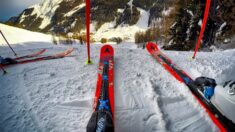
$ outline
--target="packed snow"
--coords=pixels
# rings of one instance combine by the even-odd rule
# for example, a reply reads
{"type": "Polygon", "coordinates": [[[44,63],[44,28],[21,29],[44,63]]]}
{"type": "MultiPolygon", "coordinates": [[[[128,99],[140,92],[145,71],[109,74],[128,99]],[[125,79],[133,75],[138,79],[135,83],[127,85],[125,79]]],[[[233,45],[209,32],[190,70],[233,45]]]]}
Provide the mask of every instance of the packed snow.
{"type": "MultiPolygon", "coordinates": [[[[87,54],[85,45],[76,44],[70,45],[53,45],[48,36],[37,33],[11,27],[0,24],[0,28],[5,34],[10,43],[14,43],[14,47],[19,55],[25,55],[43,48],[48,49],[44,55],[56,53],[62,51],[72,46],[76,49],[70,57],[55,60],[51,60],[12,66],[6,68],[8,74],[0,76],[0,131],[43,132],[51,131],[62,132],[85,132],[87,124],[92,113],[92,103],[96,86],[97,72],[99,57],[99,51],[102,45],[96,44],[91,44],[91,58],[94,63],[90,65],[85,64],[87,54]]],[[[147,132],[166,131],[179,132],[177,131],[216,132],[218,130],[206,113],[204,109],[199,105],[185,85],[181,84],[170,75],[153,57],[148,54],[146,50],[139,49],[132,43],[128,42],[124,42],[118,45],[113,45],[115,52],[115,72],[115,87],[115,132],[147,132]]],[[[174,60],[176,64],[184,69],[188,74],[194,78],[201,76],[205,76],[215,78],[218,82],[222,82],[234,77],[235,71],[235,50],[230,50],[198,53],[197,59],[193,61],[189,59],[192,55],[192,52],[162,51],[167,55],[174,60]]],[[[0,55],[4,57],[13,57],[13,55],[5,44],[1,37],[0,40],[0,55]]]]}

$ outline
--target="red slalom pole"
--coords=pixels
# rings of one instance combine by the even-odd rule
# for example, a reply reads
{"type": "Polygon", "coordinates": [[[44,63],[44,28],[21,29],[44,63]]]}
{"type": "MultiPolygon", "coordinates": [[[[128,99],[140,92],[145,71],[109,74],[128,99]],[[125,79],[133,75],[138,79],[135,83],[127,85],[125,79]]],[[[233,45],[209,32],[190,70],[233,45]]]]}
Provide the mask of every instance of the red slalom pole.
{"type": "Polygon", "coordinates": [[[203,35],[206,27],[208,17],[209,13],[211,0],[206,0],[206,5],[204,15],[203,22],[201,28],[201,29],[198,40],[197,41],[196,47],[194,53],[193,57],[191,58],[195,59],[196,55],[197,52],[200,46],[203,35]]]}
{"type": "Polygon", "coordinates": [[[16,53],[10,45],[6,38],[0,29],[0,32],[7,44],[14,54],[16,56],[18,55],[16,53]]]}
{"type": "Polygon", "coordinates": [[[90,59],[90,0],[86,0],[86,37],[87,47],[88,59],[86,63],[89,64],[91,64],[92,63],[90,59]]]}

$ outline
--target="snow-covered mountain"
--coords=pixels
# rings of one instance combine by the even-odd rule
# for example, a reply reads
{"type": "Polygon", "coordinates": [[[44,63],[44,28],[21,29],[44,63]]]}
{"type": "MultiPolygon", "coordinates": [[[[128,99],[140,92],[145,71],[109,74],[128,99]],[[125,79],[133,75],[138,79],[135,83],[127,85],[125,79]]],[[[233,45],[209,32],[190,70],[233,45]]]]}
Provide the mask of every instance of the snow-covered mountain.
{"type": "MultiPolygon", "coordinates": [[[[114,0],[110,1],[106,0],[91,0],[91,17],[92,41],[101,41],[102,38],[113,40],[119,37],[123,40],[129,40],[134,41],[135,35],[140,31],[145,33],[144,37],[139,36],[136,38],[142,38],[142,42],[153,41],[164,41],[165,46],[164,49],[185,50],[193,50],[196,42],[198,38],[203,17],[204,17],[204,12],[206,1],[190,0],[186,1],[178,0],[114,0]]],[[[11,18],[7,23],[7,24],[16,26],[35,31],[39,31],[45,33],[49,32],[61,36],[72,36],[77,39],[81,37],[85,41],[84,33],[85,31],[85,5],[84,0],[45,0],[40,4],[34,5],[24,10],[19,16],[11,18]]],[[[204,35],[202,39],[202,48],[209,50],[209,46],[221,45],[222,43],[229,44],[234,44],[234,33],[235,29],[234,22],[234,8],[235,2],[230,0],[210,2],[210,11],[204,35]]],[[[137,39],[135,39],[135,43],[139,43],[137,39]]]]}
{"type": "MultiPolygon", "coordinates": [[[[96,86],[97,70],[99,59],[99,50],[102,45],[97,44],[91,45],[91,57],[94,64],[89,66],[85,64],[87,54],[85,45],[75,44],[77,45],[68,45],[76,48],[71,57],[61,59],[31,63],[7,67],[8,74],[0,77],[0,130],[4,132],[9,131],[39,132],[44,131],[69,132],[74,131],[85,132],[87,123],[92,113],[92,103],[96,86]]],[[[125,42],[118,45],[113,45],[115,52],[114,62],[115,76],[114,82],[115,94],[115,131],[120,132],[141,132],[145,131],[149,132],[164,131],[193,131],[197,132],[208,131],[216,132],[218,130],[206,113],[204,109],[198,103],[185,85],[181,84],[176,80],[159,64],[149,54],[146,50],[139,49],[132,43],[125,42]]],[[[227,81],[234,78],[235,70],[235,49],[230,50],[211,52],[199,52],[196,60],[190,62],[188,59],[192,52],[162,51],[173,60],[176,64],[181,67],[193,78],[204,76],[215,78],[218,83],[227,81]]],[[[50,55],[64,50],[69,47],[65,45],[54,46],[49,38],[45,35],[7,26],[1,24],[0,27],[5,34],[10,43],[17,38],[19,42],[14,44],[13,48],[17,51],[18,55],[24,55],[44,48],[48,51],[43,55],[50,55]],[[22,34],[18,39],[16,34],[22,34]],[[34,38],[42,38],[35,41],[34,38]]],[[[14,57],[4,41],[0,41],[0,55],[4,57],[14,57]]]]}
{"type": "MultiPolygon", "coordinates": [[[[157,0],[114,0],[110,1],[104,0],[95,0],[91,2],[91,8],[92,32],[95,34],[95,38],[106,37],[104,38],[120,37],[124,39],[134,38],[134,34],[138,31],[145,31],[151,23],[151,21],[158,17],[161,17],[161,13],[163,10],[163,3],[167,5],[167,1],[160,0],[156,1],[157,0]]],[[[83,0],[45,0],[40,4],[34,5],[23,11],[18,17],[14,17],[9,20],[8,23],[13,23],[13,25],[17,25],[30,30],[46,32],[52,32],[60,34],[66,34],[70,32],[75,33],[80,33],[84,31],[85,27],[85,4],[83,0]]]]}

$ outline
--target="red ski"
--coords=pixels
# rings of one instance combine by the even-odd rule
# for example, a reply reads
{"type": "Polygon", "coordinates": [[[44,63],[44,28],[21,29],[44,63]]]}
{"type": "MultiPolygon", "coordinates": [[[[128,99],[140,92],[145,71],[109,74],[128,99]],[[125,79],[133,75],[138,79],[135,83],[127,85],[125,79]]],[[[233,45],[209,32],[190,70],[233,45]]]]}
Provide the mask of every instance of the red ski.
{"type": "Polygon", "coordinates": [[[99,131],[106,132],[113,132],[114,130],[114,56],[114,52],[113,48],[109,45],[104,45],[101,49],[100,55],[100,59],[98,71],[98,76],[96,89],[94,102],[93,109],[94,111],[88,123],[87,128],[87,132],[95,132],[99,131]]]}
{"type": "Polygon", "coordinates": [[[183,83],[188,86],[190,90],[195,98],[201,105],[205,110],[211,119],[214,123],[222,132],[227,131],[234,130],[234,124],[221,113],[220,112],[213,104],[202,96],[198,89],[197,85],[196,85],[194,80],[185,72],[173,63],[167,56],[162,53],[155,43],[149,42],[146,46],[146,47],[148,51],[163,67],[179,81],[183,83]]]}
{"type": "MultiPolygon", "coordinates": [[[[161,64],[162,64],[164,68],[172,74],[178,81],[183,82],[185,81],[175,72],[174,71],[171,66],[172,65],[174,65],[172,61],[165,55],[160,51],[156,44],[155,44],[151,42],[149,42],[146,46],[147,49],[150,54],[161,64]],[[170,65],[164,61],[165,60],[170,63],[170,65]]],[[[183,74],[192,80],[192,78],[186,74],[183,70],[179,69],[176,69],[178,70],[183,74]]]]}
{"type": "Polygon", "coordinates": [[[34,59],[20,60],[17,61],[17,60],[13,63],[4,64],[0,64],[0,67],[4,67],[18,64],[22,64],[34,62],[46,60],[48,60],[62,58],[67,56],[73,52],[74,48],[70,48],[65,51],[54,55],[53,55],[41,57],[35,58],[34,59]]]}
{"type": "Polygon", "coordinates": [[[32,54],[19,57],[13,59],[15,60],[19,60],[23,59],[36,57],[42,54],[47,50],[45,49],[41,49],[43,50],[39,50],[38,52],[32,54]]]}

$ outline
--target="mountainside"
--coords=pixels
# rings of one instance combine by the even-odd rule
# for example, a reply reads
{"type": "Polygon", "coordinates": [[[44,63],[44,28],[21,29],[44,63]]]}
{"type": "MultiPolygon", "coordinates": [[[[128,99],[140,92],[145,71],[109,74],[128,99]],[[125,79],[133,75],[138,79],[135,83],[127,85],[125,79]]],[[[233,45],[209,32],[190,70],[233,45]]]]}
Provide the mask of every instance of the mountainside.
{"type": "MultiPolygon", "coordinates": [[[[84,32],[85,26],[85,4],[83,0],[44,0],[41,4],[35,5],[24,10],[18,17],[14,17],[9,20],[8,23],[14,25],[27,29],[36,31],[47,32],[52,32],[58,34],[66,34],[70,32],[75,33],[79,33],[84,32]]],[[[96,0],[91,2],[91,12],[92,28],[92,32],[95,33],[100,29],[104,35],[104,30],[116,29],[118,27],[127,27],[136,26],[135,30],[133,31],[132,35],[127,36],[127,38],[133,37],[133,34],[138,31],[142,31],[146,30],[151,23],[152,20],[158,17],[161,17],[161,11],[163,11],[163,4],[167,4],[169,0],[166,1],[162,0],[157,1],[155,0],[147,0],[149,1],[141,0],[114,0],[110,1],[104,0],[96,0]],[[109,26],[104,26],[104,24],[109,22],[109,26]]],[[[123,36],[120,37],[124,38],[123,36]]]]}
{"type": "MultiPolygon", "coordinates": [[[[198,38],[205,7],[205,0],[144,0],[114,0],[110,1],[104,0],[91,0],[91,19],[92,41],[99,41],[103,38],[111,40],[119,39],[130,40],[134,41],[135,34],[138,32],[146,32],[145,37],[138,35],[134,42],[160,41],[160,42],[164,41],[165,49],[182,50],[193,50],[198,38]]],[[[19,16],[10,18],[7,23],[8,24],[35,31],[46,32],[52,33],[56,35],[61,35],[65,36],[69,34],[77,39],[81,36],[84,38],[85,26],[85,5],[84,0],[45,0],[40,4],[34,5],[24,10],[19,16]]],[[[211,1],[210,12],[206,28],[202,42],[202,48],[207,48],[213,45],[229,44],[233,43],[235,35],[234,17],[235,11],[235,2],[232,0],[219,0],[217,1],[211,1]]]]}
{"type": "MultiPolygon", "coordinates": [[[[188,50],[194,49],[194,47],[198,38],[202,23],[204,15],[204,11],[206,6],[206,0],[187,0],[187,2],[183,1],[179,1],[178,4],[179,8],[175,18],[175,23],[170,27],[169,34],[172,37],[168,40],[169,44],[165,48],[165,49],[188,50]]],[[[211,0],[209,14],[205,31],[201,43],[201,48],[207,48],[213,45],[219,46],[224,43],[225,44],[229,44],[233,43],[234,46],[235,28],[234,22],[235,18],[235,1],[231,0],[211,0]]]]}
{"type": "MultiPolygon", "coordinates": [[[[0,77],[0,131],[10,131],[39,132],[46,131],[69,132],[74,131],[85,132],[87,123],[92,113],[92,105],[96,84],[99,58],[100,44],[93,44],[91,47],[91,57],[93,61],[93,65],[86,65],[87,50],[85,45],[74,44],[69,46],[74,46],[76,50],[72,54],[72,56],[65,58],[13,66],[5,68],[9,73],[0,77]]],[[[186,86],[180,83],[176,80],[145,50],[139,49],[132,43],[128,43],[124,42],[119,45],[113,45],[115,52],[114,62],[115,76],[114,84],[115,92],[115,131],[120,132],[141,132],[145,131],[149,132],[164,131],[176,132],[181,131],[190,131],[199,132],[208,131],[215,132],[219,131],[208,116],[205,111],[194,98],[186,86]]],[[[227,81],[234,78],[235,70],[235,49],[210,53],[211,52],[199,52],[196,60],[188,62],[188,58],[193,52],[162,51],[173,60],[176,64],[184,69],[188,74],[194,78],[201,76],[206,76],[215,78],[218,83],[227,81]]],[[[44,55],[48,55],[62,51],[69,47],[63,45],[55,46],[50,39],[47,39],[46,34],[43,40],[42,34],[11,27],[1,24],[0,27],[4,33],[8,32],[7,37],[10,40],[18,39],[19,43],[15,43],[13,47],[19,55],[23,55],[46,48],[47,50],[44,55]],[[21,37],[16,38],[16,34],[22,34],[21,37]],[[36,41],[35,38],[42,38],[36,41]]],[[[14,57],[4,42],[0,42],[0,53],[2,57],[14,57]]]]}

